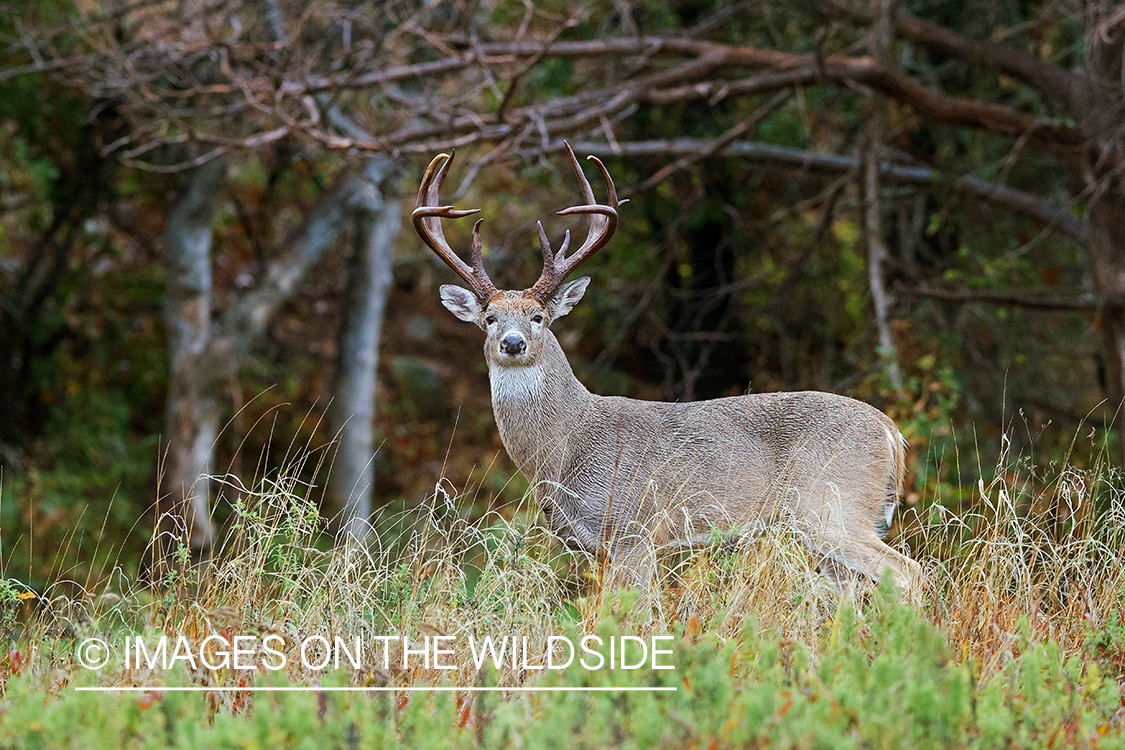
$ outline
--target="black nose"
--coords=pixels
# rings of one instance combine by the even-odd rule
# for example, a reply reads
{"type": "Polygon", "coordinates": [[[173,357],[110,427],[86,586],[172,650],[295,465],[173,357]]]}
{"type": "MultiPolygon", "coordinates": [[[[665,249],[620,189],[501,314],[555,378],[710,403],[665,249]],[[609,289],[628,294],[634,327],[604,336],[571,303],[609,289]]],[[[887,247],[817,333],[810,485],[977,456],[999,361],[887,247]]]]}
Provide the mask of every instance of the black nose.
{"type": "Polygon", "coordinates": [[[513,331],[506,334],[500,342],[500,349],[502,353],[515,356],[523,353],[526,349],[526,343],[523,337],[518,333],[513,331]]]}

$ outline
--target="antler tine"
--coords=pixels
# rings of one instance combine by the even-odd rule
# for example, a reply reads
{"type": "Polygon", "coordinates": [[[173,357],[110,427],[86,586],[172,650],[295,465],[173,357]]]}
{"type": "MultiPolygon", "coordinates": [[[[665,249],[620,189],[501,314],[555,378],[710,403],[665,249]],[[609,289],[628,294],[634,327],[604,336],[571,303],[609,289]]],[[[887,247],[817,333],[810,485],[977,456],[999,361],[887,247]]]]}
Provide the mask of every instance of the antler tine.
{"type": "Polygon", "coordinates": [[[416,231],[423,240],[444,262],[468,283],[476,296],[484,303],[498,292],[483,267],[480,231],[481,219],[473,227],[472,267],[465,263],[452,249],[445,238],[441,224],[441,218],[455,219],[478,213],[480,209],[458,210],[449,205],[443,206],[438,205],[441,189],[456,152],[451,149],[450,154],[440,154],[433,159],[428,166],[419,189],[416,206],[412,214],[412,221],[416,231]]]}
{"type": "Polygon", "coordinates": [[[553,267],[564,258],[569,247],[570,241],[570,230],[565,230],[564,239],[559,251],[554,254],[541,222],[537,221],[537,225],[541,249],[544,263],[544,267],[553,267]]]}
{"type": "Polygon", "coordinates": [[[589,156],[599,169],[608,194],[608,204],[598,204],[588,181],[569,143],[564,141],[569,160],[578,178],[585,204],[571,207],[558,212],[557,215],[590,214],[590,225],[585,243],[569,258],[565,257],[569,244],[569,230],[558,254],[551,254],[545,235],[540,226],[540,234],[544,255],[544,268],[538,282],[526,292],[541,302],[545,302],[573,270],[607,244],[616,231],[618,220],[617,207],[628,201],[619,201],[612,179],[603,163],[594,156],[589,156]]]}
{"type": "Polygon", "coordinates": [[[617,209],[624,202],[617,199],[616,190],[608,171],[600,160],[592,155],[587,158],[595,163],[600,171],[608,193],[608,205],[596,203],[589,183],[580,169],[577,161],[567,143],[567,148],[576,172],[579,176],[582,184],[584,196],[588,202],[586,205],[575,206],[559,211],[557,215],[587,214],[591,216],[587,239],[567,263],[571,270],[596,252],[607,243],[616,230],[618,216],[617,209]]]}
{"type": "Polygon", "coordinates": [[[564,259],[569,248],[571,235],[570,236],[570,231],[569,229],[564,232],[564,239],[560,248],[555,257],[558,262],[564,259]]]}
{"type": "Polygon", "coordinates": [[[555,257],[549,241],[547,237],[541,221],[537,221],[536,224],[538,232],[541,250],[543,258],[544,267],[553,266],[555,257]]]}
{"type": "Polygon", "coordinates": [[[482,284],[481,289],[486,295],[484,299],[490,299],[498,290],[492,283],[483,265],[482,241],[480,231],[484,219],[478,219],[475,223],[472,230],[472,242],[471,249],[472,271],[474,278],[479,280],[482,284]]]}

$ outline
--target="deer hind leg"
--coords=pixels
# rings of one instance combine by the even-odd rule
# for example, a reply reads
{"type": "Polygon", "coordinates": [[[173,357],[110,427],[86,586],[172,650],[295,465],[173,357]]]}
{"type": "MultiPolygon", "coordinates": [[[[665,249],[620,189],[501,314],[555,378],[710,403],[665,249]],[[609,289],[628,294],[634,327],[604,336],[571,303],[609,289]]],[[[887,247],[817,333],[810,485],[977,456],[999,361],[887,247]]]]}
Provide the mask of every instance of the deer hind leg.
{"type": "Polygon", "coordinates": [[[850,584],[857,582],[860,575],[876,583],[889,571],[904,601],[917,604],[921,599],[923,580],[922,568],[918,563],[889,546],[872,532],[855,537],[845,536],[830,539],[823,536],[815,540],[813,546],[818,562],[818,567],[829,579],[837,590],[842,592],[850,584]]]}
{"type": "Polygon", "coordinates": [[[805,506],[800,514],[807,544],[816,557],[819,569],[828,577],[838,591],[842,591],[861,577],[877,583],[889,569],[904,601],[918,602],[921,598],[923,579],[921,567],[914,561],[889,546],[880,539],[867,513],[858,510],[866,506],[852,496],[841,492],[836,485],[829,483],[824,494],[824,501],[816,507],[805,506]]]}
{"type": "Polygon", "coordinates": [[[816,564],[816,569],[820,574],[824,575],[837,593],[842,596],[852,587],[858,587],[863,576],[833,554],[829,554],[813,550],[816,564]]]}
{"type": "Polygon", "coordinates": [[[903,600],[916,605],[920,605],[925,581],[921,564],[892,548],[876,537],[872,542],[876,547],[882,561],[883,569],[890,569],[897,587],[903,600]]]}

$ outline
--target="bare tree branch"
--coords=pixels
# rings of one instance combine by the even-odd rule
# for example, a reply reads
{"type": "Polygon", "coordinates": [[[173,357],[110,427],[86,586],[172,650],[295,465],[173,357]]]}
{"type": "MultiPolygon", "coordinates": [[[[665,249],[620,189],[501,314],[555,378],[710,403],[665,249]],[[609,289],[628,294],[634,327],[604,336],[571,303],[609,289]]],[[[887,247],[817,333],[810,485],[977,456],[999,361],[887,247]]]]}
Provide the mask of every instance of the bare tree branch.
{"type": "Polygon", "coordinates": [[[1125,299],[1107,295],[1099,296],[1089,292],[1077,291],[1052,295],[1044,295],[1037,292],[1024,290],[1010,291],[962,288],[958,289],[943,289],[924,286],[913,287],[907,286],[899,286],[894,289],[896,294],[907,297],[926,298],[959,303],[972,303],[1015,307],[1043,311],[1093,311],[1109,306],[1121,307],[1125,303],[1125,299]]]}
{"type": "MultiPolygon", "coordinates": [[[[916,17],[900,9],[896,16],[895,30],[898,37],[949,56],[982,64],[991,70],[1011,76],[1033,87],[1049,98],[1067,102],[1071,112],[1084,112],[1090,105],[1090,91],[1084,79],[1059,66],[1043,60],[1028,52],[995,42],[972,39],[945,27],[916,17]]],[[[818,0],[818,9],[827,16],[862,26],[868,26],[872,20],[869,13],[843,5],[835,0],[818,0]]]]}
{"type": "MultiPolygon", "coordinates": [[[[933,169],[881,162],[879,175],[894,182],[932,189],[945,186],[988,201],[1002,207],[1020,212],[1058,230],[1062,234],[1081,243],[1086,243],[1090,229],[1085,221],[1062,208],[1054,206],[1041,196],[989,182],[973,176],[950,176],[933,169]]],[[[734,141],[715,151],[716,156],[736,156],[779,164],[799,169],[835,173],[845,173],[857,167],[857,159],[853,156],[823,153],[750,141],[734,141]]],[[[628,157],[656,156],[681,157],[710,153],[715,141],[708,139],[677,138],[618,143],[616,149],[604,142],[580,141],[572,143],[576,151],[603,157],[623,156],[628,157]]],[[[562,142],[552,145],[552,150],[561,150],[562,142]]]]}
{"type": "MultiPolygon", "coordinates": [[[[821,64],[812,56],[688,39],[645,37],[554,44],[545,54],[540,46],[527,44],[482,44],[479,52],[501,61],[532,55],[569,58],[630,55],[662,52],[693,53],[697,56],[692,67],[681,70],[677,77],[695,77],[742,68],[770,69],[772,74],[733,81],[715,81],[663,91],[648,85],[628,86],[633,95],[649,103],[662,104],[721,95],[747,95],[795,85],[837,84],[852,81],[868,85],[944,124],[976,128],[1013,136],[1029,132],[1039,138],[1067,146],[1080,146],[1087,140],[1081,129],[1069,123],[1044,120],[999,104],[950,95],[922,84],[906,75],[891,72],[869,59],[832,55],[821,64]]],[[[466,52],[452,58],[373,73],[366,76],[312,79],[287,82],[281,89],[289,93],[369,87],[389,80],[426,76],[463,69],[473,63],[475,52],[466,52]]],[[[519,120],[514,111],[508,120],[519,120]]]]}
{"type": "Polygon", "coordinates": [[[293,233],[284,250],[271,260],[257,285],[226,311],[222,319],[223,334],[228,340],[221,346],[239,353],[244,352],[261,333],[272,318],[280,304],[289,297],[295,286],[304,276],[308,269],[337,238],[341,230],[353,214],[355,203],[382,181],[384,172],[392,167],[387,160],[368,160],[362,173],[347,173],[337,180],[336,185],[326,192],[307,220],[293,233]]]}
{"type": "MultiPolygon", "coordinates": [[[[84,66],[66,65],[55,74],[99,97],[119,101],[122,111],[163,122],[165,133],[147,136],[156,143],[187,139],[210,145],[214,152],[258,148],[283,135],[306,139],[325,148],[383,152],[430,150],[480,141],[518,143],[536,133],[550,139],[578,134],[640,106],[750,96],[798,86],[863,84],[899,101],[934,121],[1069,147],[1085,147],[1088,134],[1072,122],[1043,119],[996,103],[948,94],[865,57],[792,53],[743,45],[723,44],[687,36],[633,36],[584,41],[541,40],[485,42],[454,36],[425,38],[444,53],[439,59],[412,63],[408,50],[388,51],[366,62],[324,75],[317,69],[337,67],[315,57],[294,61],[279,52],[275,38],[245,40],[190,36],[184,30],[176,43],[153,45],[141,37],[124,44],[100,36],[90,41],[92,58],[84,66]],[[324,129],[308,106],[309,95],[361,90],[380,90],[405,81],[423,81],[435,88],[456,74],[461,75],[454,100],[464,98],[469,104],[434,113],[410,98],[383,97],[392,105],[379,111],[379,127],[367,127],[373,138],[345,137],[324,129]],[[539,62],[551,59],[621,61],[630,72],[595,90],[510,108],[516,81],[539,62]],[[497,94],[501,107],[490,116],[493,105],[481,97],[497,94]],[[508,80],[507,94],[496,86],[500,79],[508,80]]],[[[224,27],[225,12],[218,4],[192,15],[211,28],[224,27]]],[[[168,16],[152,23],[172,34],[183,19],[168,16]]],[[[130,151],[132,160],[149,150],[140,143],[130,151]]],[[[267,13],[265,25],[277,28],[276,14],[267,13]]]]}

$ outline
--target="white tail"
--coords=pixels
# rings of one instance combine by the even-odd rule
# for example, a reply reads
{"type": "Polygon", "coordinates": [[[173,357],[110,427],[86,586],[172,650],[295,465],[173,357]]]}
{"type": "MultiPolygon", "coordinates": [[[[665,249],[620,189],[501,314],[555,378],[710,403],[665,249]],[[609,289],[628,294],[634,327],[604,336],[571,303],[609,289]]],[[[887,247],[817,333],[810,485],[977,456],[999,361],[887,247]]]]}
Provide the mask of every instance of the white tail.
{"type": "Polygon", "coordinates": [[[545,267],[537,284],[523,291],[498,291],[483,268],[478,220],[473,232],[472,265],[465,264],[446,243],[439,221],[475,213],[438,205],[439,192],[453,157],[442,153],[431,162],[422,183],[412,221],[424,241],[471,287],[441,286],[442,303],[459,318],[483,328],[496,422],[507,451],[528,479],[550,526],[565,542],[592,552],[603,552],[638,571],[642,581],[650,568],[647,550],[664,546],[693,546],[711,539],[716,529],[750,532],[778,519],[789,519],[816,556],[821,569],[840,587],[860,574],[876,581],[889,568],[905,597],[917,597],[922,581],[921,566],[881,541],[903,489],[905,442],[893,421],[870,405],[844,396],[821,392],[756,394],[690,403],[651,402],[592,394],[578,381],[549,325],[577,305],[590,281],[586,276],[564,284],[565,276],[607,243],[616,228],[619,203],[608,170],[593,156],[609,194],[608,204],[598,204],[569,145],[565,146],[580,182],[585,203],[558,213],[591,215],[589,235],[581,248],[568,258],[569,232],[557,254],[538,225],[545,267]]]}

